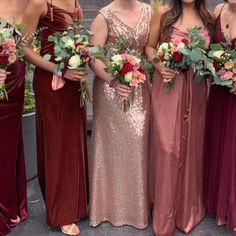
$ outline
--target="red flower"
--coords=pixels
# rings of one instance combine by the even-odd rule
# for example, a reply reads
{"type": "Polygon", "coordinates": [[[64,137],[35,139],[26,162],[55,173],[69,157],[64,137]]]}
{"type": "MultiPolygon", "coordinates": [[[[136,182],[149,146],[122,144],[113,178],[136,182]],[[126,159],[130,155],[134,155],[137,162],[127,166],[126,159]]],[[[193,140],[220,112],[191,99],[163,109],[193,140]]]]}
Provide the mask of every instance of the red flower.
{"type": "Polygon", "coordinates": [[[183,54],[182,54],[178,52],[174,52],[173,54],[173,58],[174,62],[181,62],[183,59],[183,54]]]}
{"type": "Polygon", "coordinates": [[[189,44],[189,40],[187,38],[183,38],[182,41],[186,46],[189,44]]]}
{"type": "Polygon", "coordinates": [[[9,54],[5,51],[4,51],[2,47],[0,47],[0,64],[7,65],[9,64],[9,54]]]}
{"type": "Polygon", "coordinates": [[[216,61],[213,62],[213,66],[216,70],[220,69],[219,64],[220,66],[220,62],[216,61]]]}
{"type": "Polygon", "coordinates": [[[79,42],[78,42],[74,44],[76,45],[75,46],[76,48],[82,46],[83,44],[79,42]]]}
{"type": "Polygon", "coordinates": [[[139,67],[138,71],[143,74],[145,74],[145,71],[143,67],[139,67]]]}
{"type": "Polygon", "coordinates": [[[164,55],[162,55],[159,57],[161,62],[163,62],[165,60],[164,55]]]}
{"type": "Polygon", "coordinates": [[[133,65],[127,62],[126,61],[123,65],[123,68],[119,71],[119,75],[122,76],[126,75],[128,73],[133,71],[133,65]]]}

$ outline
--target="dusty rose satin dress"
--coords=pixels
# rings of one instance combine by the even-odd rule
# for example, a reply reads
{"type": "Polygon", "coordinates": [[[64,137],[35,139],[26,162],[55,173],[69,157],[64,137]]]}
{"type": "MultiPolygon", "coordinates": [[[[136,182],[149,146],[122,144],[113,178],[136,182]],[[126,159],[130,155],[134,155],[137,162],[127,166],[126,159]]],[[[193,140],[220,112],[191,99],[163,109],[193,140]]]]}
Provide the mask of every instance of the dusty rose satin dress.
{"type": "MultiPolygon", "coordinates": [[[[140,229],[148,227],[148,223],[147,162],[147,152],[149,124],[150,96],[147,83],[135,90],[132,97],[132,105],[130,110],[126,114],[122,110],[122,102],[113,89],[101,79],[96,78],[94,82],[93,95],[94,95],[93,130],[93,148],[91,178],[91,197],[90,226],[96,226],[104,221],[110,221],[114,226],[130,225],[140,229]]],[[[126,36],[131,47],[137,50],[139,53],[144,54],[144,49],[146,45],[149,29],[149,23],[151,16],[151,11],[149,5],[143,4],[142,12],[138,23],[135,28],[131,28],[119,20],[113,12],[107,8],[104,8],[98,13],[103,15],[107,23],[109,33],[107,43],[112,43],[118,35],[123,34],[126,36]]]]}
{"type": "MultiPolygon", "coordinates": [[[[51,84],[53,74],[37,67],[34,76],[34,89],[36,101],[36,114],[37,144],[38,178],[45,202],[46,208],[47,222],[49,226],[58,226],[70,224],[87,215],[87,160],[86,127],[86,108],[80,108],[80,102],[79,83],[67,80],[63,88],[53,92],[51,84]]],[[[45,17],[40,20],[38,27],[42,29],[41,38],[42,41],[41,56],[48,53],[53,55],[53,44],[48,41],[48,36],[57,31],[64,31],[71,25],[75,16],[75,12],[70,12],[53,6],[53,22],[50,12],[50,4],[48,4],[48,11],[45,17]]]]}
{"type": "Polygon", "coordinates": [[[27,213],[26,179],[24,157],[24,153],[22,135],[22,119],[24,95],[25,66],[25,62],[18,62],[8,68],[11,73],[6,79],[6,83],[9,99],[8,101],[4,100],[0,100],[0,236],[4,235],[10,232],[10,228],[17,224],[17,216],[22,220],[26,219],[27,213]]]}
{"type": "MultiPolygon", "coordinates": [[[[169,92],[165,92],[165,85],[160,74],[156,72],[153,82],[151,112],[151,162],[150,166],[151,172],[151,181],[150,185],[151,199],[154,205],[153,212],[153,228],[155,235],[162,236],[170,236],[174,234],[176,227],[186,233],[188,232],[202,220],[205,214],[202,200],[203,152],[203,137],[205,121],[205,114],[207,98],[207,85],[205,80],[197,83],[193,81],[193,70],[187,70],[176,76],[173,90],[169,92]]],[[[180,37],[184,37],[187,35],[174,27],[171,38],[180,37]]],[[[206,39],[207,45],[209,42],[209,37],[207,31],[202,31],[203,35],[206,39]]]]}
{"type": "MultiPolygon", "coordinates": [[[[208,211],[215,214],[217,219],[226,223],[229,228],[236,229],[236,126],[235,122],[236,116],[236,97],[234,94],[230,94],[229,88],[221,86],[212,85],[209,96],[209,100],[207,108],[206,128],[205,145],[205,164],[204,187],[204,198],[208,211]]],[[[225,39],[222,33],[221,26],[220,14],[216,20],[215,37],[215,43],[225,42],[225,39]]],[[[232,48],[236,48],[236,37],[231,42],[232,48]]]]}

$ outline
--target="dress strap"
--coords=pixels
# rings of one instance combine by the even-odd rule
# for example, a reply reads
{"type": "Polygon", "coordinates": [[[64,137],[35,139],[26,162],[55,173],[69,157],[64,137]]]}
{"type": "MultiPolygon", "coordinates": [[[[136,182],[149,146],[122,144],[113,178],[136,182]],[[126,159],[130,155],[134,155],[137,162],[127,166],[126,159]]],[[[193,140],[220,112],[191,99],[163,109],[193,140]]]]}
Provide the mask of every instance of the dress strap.
{"type": "Polygon", "coordinates": [[[219,16],[221,15],[223,9],[226,5],[226,3],[224,4],[223,5],[220,11],[219,16]]]}
{"type": "MultiPolygon", "coordinates": [[[[54,21],[53,8],[53,0],[50,0],[50,9],[51,21],[53,22],[54,21]]],[[[77,0],[74,0],[75,6],[75,10],[78,6],[78,4],[77,0]]],[[[48,4],[48,1],[46,0],[47,2],[48,4]]],[[[76,16],[77,18],[77,13],[76,16]]]]}

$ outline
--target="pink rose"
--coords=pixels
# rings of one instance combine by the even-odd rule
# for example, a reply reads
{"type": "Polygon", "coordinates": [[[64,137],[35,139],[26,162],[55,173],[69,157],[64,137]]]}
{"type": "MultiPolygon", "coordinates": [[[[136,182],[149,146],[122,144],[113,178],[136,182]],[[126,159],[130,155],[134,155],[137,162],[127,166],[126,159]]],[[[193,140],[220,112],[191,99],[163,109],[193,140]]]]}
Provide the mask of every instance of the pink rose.
{"type": "Polygon", "coordinates": [[[229,71],[226,72],[226,73],[221,76],[221,79],[224,80],[222,81],[231,80],[233,76],[233,72],[229,71]]]}
{"type": "Polygon", "coordinates": [[[131,87],[137,87],[139,83],[140,82],[136,79],[132,79],[129,84],[131,87]]]}
{"type": "Polygon", "coordinates": [[[226,72],[227,71],[222,69],[220,70],[216,73],[220,76],[224,75],[226,72]]]}

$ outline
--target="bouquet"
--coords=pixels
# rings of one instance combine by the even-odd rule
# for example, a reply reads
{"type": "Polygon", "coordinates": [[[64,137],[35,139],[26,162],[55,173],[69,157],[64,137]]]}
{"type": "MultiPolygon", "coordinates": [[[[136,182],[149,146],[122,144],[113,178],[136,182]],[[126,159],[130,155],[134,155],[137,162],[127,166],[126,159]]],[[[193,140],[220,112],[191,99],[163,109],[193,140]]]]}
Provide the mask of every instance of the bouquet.
{"type": "MultiPolygon", "coordinates": [[[[7,23],[4,19],[1,18],[0,21],[0,68],[6,70],[9,65],[13,64],[18,60],[24,56],[23,49],[18,45],[20,45],[21,37],[20,29],[22,28],[22,25],[12,23],[11,25],[7,23]]],[[[5,82],[1,82],[0,85],[0,99],[7,99],[8,101],[8,94],[7,94],[5,82]]]]}
{"type": "MultiPolygon", "coordinates": [[[[123,37],[124,36],[121,36],[117,38],[116,45],[115,47],[109,46],[111,45],[108,46],[109,50],[107,61],[107,65],[105,69],[106,72],[109,73],[122,84],[123,84],[132,88],[138,87],[140,83],[144,83],[146,79],[145,71],[143,65],[142,67],[141,61],[138,57],[134,55],[136,52],[127,48],[125,48],[125,41],[123,37]]],[[[128,98],[124,99],[123,108],[124,112],[130,111],[131,103],[129,96],[128,98]]]]}
{"type": "MultiPolygon", "coordinates": [[[[178,70],[182,70],[187,69],[191,66],[194,70],[195,74],[194,80],[199,81],[206,75],[206,68],[210,67],[209,62],[207,58],[207,54],[204,48],[206,43],[204,39],[200,34],[202,28],[201,26],[197,26],[192,29],[188,29],[188,35],[185,37],[180,37],[173,39],[169,42],[165,42],[160,45],[156,53],[157,57],[154,58],[153,63],[160,63],[167,67],[178,70]]],[[[170,91],[174,85],[174,80],[163,81],[166,82],[166,92],[170,91]]]]}
{"type": "Polygon", "coordinates": [[[211,44],[210,47],[211,51],[208,52],[209,57],[213,60],[212,64],[213,70],[214,68],[214,73],[212,73],[214,77],[214,84],[225,86],[232,88],[233,84],[236,80],[236,52],[228,47],[229,48],[224,49],[221,44],[211,44]]]}
{"type": "MultiPolygon", "coordinates": [[[[68,27],[66,31],[62,32],[57,32],[52,35],[48,37],[48,41],[53,42],[54,44],[54,53],[55,61],[58,63],[56,67],[56,72],[63,71],[65,72],[68,69],[73,69],[77,70],[84,69],[89,62],[95,57],[99,55],[99,47],[93,47],[89,45],[89,38],[91,34],[90,32],[76,22],[74,22],[72,26],[68,27]]],[[[85,77],[80,80],[80,106],[84,107],[87,101],[92,101],[91,95],[87,86],[87,78],[85,77]]],[[[51,55],[46,54],[44,57],[45,60],[50,60],[51,55]]]]}

